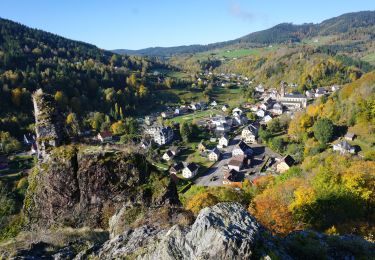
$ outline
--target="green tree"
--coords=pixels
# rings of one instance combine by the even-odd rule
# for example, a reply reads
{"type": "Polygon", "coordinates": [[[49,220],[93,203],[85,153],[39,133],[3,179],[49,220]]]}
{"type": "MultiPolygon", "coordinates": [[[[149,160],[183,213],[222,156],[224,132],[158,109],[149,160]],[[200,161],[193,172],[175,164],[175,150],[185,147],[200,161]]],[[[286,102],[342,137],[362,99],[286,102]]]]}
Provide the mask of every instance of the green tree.
{"type": "Polygon", "coordinates": [[[186,122],[182,122],[180,126],[180,132],[181,138],[182,138],[184,142],[189,142],[191,138],[192,132],[190,125],[186,122]]]}
{"type": "Polygon", "coordinates": [[[320,119],[318,119],[313,126],[314,137],[322,144],[326,144],[330,141],[332,140],[334,132],[334,126],[331,120],[324,118],[320,119]]]}

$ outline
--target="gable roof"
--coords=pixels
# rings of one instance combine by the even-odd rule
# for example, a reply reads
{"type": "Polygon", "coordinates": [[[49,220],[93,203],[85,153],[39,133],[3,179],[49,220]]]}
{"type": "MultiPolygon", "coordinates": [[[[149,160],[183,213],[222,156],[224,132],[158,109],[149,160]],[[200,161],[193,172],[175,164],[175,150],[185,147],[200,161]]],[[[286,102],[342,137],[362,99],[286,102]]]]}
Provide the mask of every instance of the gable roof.
{"type": "Polygon", "coordinates": [[[99,135],[103,138],[112,137],[112,133],[109,131],[103,131],[102,133],[101,131],[99,135]]]}
{"type": "Polygon", "coordinates": [[[241,141],[236,145],[236,149],[240,149],[244,152],[250,149],[251,149],[245,142],[241,141]]]}
{"type": "Polygon", "coordinates": [[[288,155],[284,157],[282,161],[283,162],[285,162],[288,166],[292,166],[295,162],[295,160],[289,155],[288,155]]]}
{"type": "Polygon", "coordinates": [[[220,150],[216,147],[209,153],[214,153],[219,156],[221,154],[220,150]]]}
{"type": "Polygon", "coordinates": [[[194,172],[195,171],[199,168],[197,164],[195,163],[188,163],[190,164],[186,165],[186,168],[190,170],[190,172],[194,172]]]}
{"type": "Polygon", "coordinates": [[[172,166],[171,166],[170,170],[173,170],[177,172],[182,170],[184,167],[184,166],[182,162],[177,162],[179,163],[176,163],[172,166]]]}

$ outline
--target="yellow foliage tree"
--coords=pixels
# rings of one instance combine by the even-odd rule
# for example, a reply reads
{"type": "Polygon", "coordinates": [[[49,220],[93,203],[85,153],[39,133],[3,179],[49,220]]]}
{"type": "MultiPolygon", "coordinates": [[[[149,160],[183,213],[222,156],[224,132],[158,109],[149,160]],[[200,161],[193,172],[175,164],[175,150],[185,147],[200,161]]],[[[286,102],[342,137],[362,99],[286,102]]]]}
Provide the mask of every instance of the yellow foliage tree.
{"type": "Polygon", "coordinates": [[[194,214],[198,214],[200,210],[206,207],[212,206],[218,203],[219,202],[218,198],[209,192],[202,192],[204,193],[200,193],[192,197],[187,204],[186,208],[189,210],[191,210],[194,214]]]}

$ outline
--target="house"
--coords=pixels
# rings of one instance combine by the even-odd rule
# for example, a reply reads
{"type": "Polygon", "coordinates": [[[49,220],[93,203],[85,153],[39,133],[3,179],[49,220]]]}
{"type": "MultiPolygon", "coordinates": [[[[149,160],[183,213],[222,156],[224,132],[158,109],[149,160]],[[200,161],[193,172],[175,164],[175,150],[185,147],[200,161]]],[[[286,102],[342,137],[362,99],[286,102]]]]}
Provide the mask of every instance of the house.
{"type": "Polygon", "coordinates": [[[215,147],[212,151],[211,150],[208,156],[209,161],[216,161],[220,160],[221,156],[221,153],[218,148],[215,147]]]}
{"type": "Polygon", "coordinates": [[[345,139],[349,141],[353,141],[356,137],[356,135],[354,133],[348,132],[347,133],[344,137],[345,139]]]}
{"type": "Polygon", "coordinates": [[[193,163],[189,163],[183,168],[182,172],[182,176],[185,178],[191,178],[195,176],[197,174],[199,167],[197,164],[193,163]]]}
{"type": "Polygon", "coordinates": [[[241,141],[235,146],[235,147],[232,152],[232,156],[243,156],[247,157],[252,155],[253,153],[253,151],[245,142],[241,141]]]}
{"type": "Polygon", "coordinates": [[[144,121],[146,125],[150,126],[155,120],[155,118],[151,116],[146,116],[144,121]]]}
{"type": "Polygon", "coordinates": [[[201,108],[200,104],[198,103],[192,103],[192,105],[191,103],[189,107],[190,109],[195,111],[196,110],[200,110],[201,108]]]}
{"type": "Polygon", "coordinates": [[[265,115],[265,111],[261,109],[259,109],[258,111],[257,109],[256,115],[259,117],[263,118],[265,115]]]}
{"type": "Polygon", "coordinates": [[[270,115],[266,115],[263,119],[262,121],[265,123],[267,123],[272,120],[272,117],[270,115]]]}
{"type": "Polygon", "coordinates": [[[171,165],[170,171],[169,169],[170,174],[176,174],[180,173],[183,169],[184,168],[184,164],[181,162],[177,162],[179,163],[175,163],[172,167],[171,165]]]}
{"type": "Polygon", "coordinates": [[[100,132],[97,136],[98,140],[102,141],[100,142],[105,142],[113,140],[112,139],[112,133],[108,131],[102,131],[104,132],[100,132]]]}
{"type": "Polygon", "coordinates": [[[165,111],[161,113],[161,117],[165,119],[172,118],[174,114],[174,112],[172,111],[165,111]]]}
{"type": "Polygon", "coordinates": [[[308,98],[310,98],[314,97],[314,93],[310,90],[306,90],[306,92],[305,93],[308,98]]]}
{"type": "Polygon", "coordinates": [[[277,172],[282,173],[288,170],[295,162],[295,161],[290,155],[286,155],[276,166],[276,168],[277,172]]]}
{"type": "Polygon", "coordinates": [[[222,123],[222,124],[216,126],[216,131],[224,133],[228,132],[230,130],[230,126],[226,123],[222,123]]]}
{"type": "Polygon", "coordinates": [[[255,143],[258,136],[258,127],[253,124],[250,124],[242,130],[241,135],[241,139],[246,143],[255,143]]]}
{"type": "Polygon", "coordinates": [[[237,115],[237,117],[242,115],[243,111],[239,108],[237,107],[233,109],[232,114],[235,118],[237,115]]]}
{"type": "Polygon", "coordinates": [[[338,85],[334,85],[332,86],[331,87],[331,91],[334,92],[340,89],[340,86],[338,85]]]}
{"type": "Polygon", "coordinates": [[[172,128],[168,127],[164,127],[154,133],[153,137],[156,144],[163,145],[168,143],[172,141],[174,136],[174,133],[172,128]]]}
{"type": "Polygon", "coordinates": [[[37,154],[37,146],[35,142],[31,144],[30,153],[30,155],[34,155],[37,154]]]}
{"type": "Polygon", "coordinates": [[[227,135],[225,133],[219,140],[218,146],[216,147],[220,148],[227,147],[229,143],[229,139],[227,135]]]}
{"type": "Polygon", "coordinates": [[[236,186],[234,187],[242,188],[243,175],[241,174],[237,171],[233,169],[229,170],[229,169],[224,172],[223,181],[223,185],[236,186]]]}
{"type": "Polygon", "coordinates": [[[142,141],[141,139],[140,146],[142,149],[147,149],[151,147],[151,142],[152,141],[148,140],[143,139],[142,141]]]}
{"type": "Polygon", "coordinates": [[[272,108],[274,102],[273,101],[271,98],[268,98],[267,100],[260,105],[260,109],[265,110],[265,111],[270,109],[271,108],[272,108]]]}
{"type": "Polygon", "coordinates": [[[175,155],[171,150],[167,150],[163,155],[162,157],[164,159],[162,160],[169,161],[172,159],[173,159],[174,155],[175,155]]]}
{"type": "Polygon", "coordinates": [[[283,113],[283,107],[281,103],[277,102],[272,106],[272,113],[278,115],[284,114],[283,113]]]}
{"type": "Polygon", "coordinates": [[[336,151],[340,152],[342,154],[349,154],[347,153],[354,154],[355,152],[355,148],[349,144],[346,140],[344,140],[338,143],[333,145],[333,150],[336,151]]]}
{"type": "Polygon", "coordinates": [[[212,101],[210,105],[213,107],[216,107],[218,105],[216,101],[212,101]]]}
{"type": "Polygon", "coordinates": [[[248,118],[244,115],[240,115],[242,116],[237,116],[233,117],[233,121],[234,125],[238,126],[241,125],[247,124],[248,120],[248,118]]]}
{"type": "Polygon", "coordinates": [[[252,105],[250,108],[251,111],[253,112],[257,112],[259,108],[257,105],[252,105]]]}
{"type": "Polygon", "coordinates": [[[315,97],[317,98],[322,96],[326,94],[327,92],[325,88],[321,87],[319,88],[317,88],[315,92],[315,97]]]}
{"type": "Polygon", "coordinates": [[[264,87],[260,84],[259,85],[255,87],[255,91],[261,93],[265,92],[265,91],[264,87]]]}
{"type": "Polygon", "coordinates": [[[207,147],[203,140],[198,144],[198,151],[201,153],[205,152],[207,149],[207,147]]]}
{"type": "Polygon", "coordinates": [[[9,168],[8,159],[6,156],[0,155],[0,170],[5,170],[9,168]]]}
{"type": "Polygon", "coordinates": [[[226,112],[229,108],[230,107],[226,104],[225,103],[222,107],[222,111],[226,112]]]}
{"type": "Polygon", "coordinates": [[[228,169],[230,170],[234,170],[238,172],[241,171],[244,165],[244,156],[238,155],[240,156],[235,156],[231,158],[231,159],[228,163],[228,169]]]}

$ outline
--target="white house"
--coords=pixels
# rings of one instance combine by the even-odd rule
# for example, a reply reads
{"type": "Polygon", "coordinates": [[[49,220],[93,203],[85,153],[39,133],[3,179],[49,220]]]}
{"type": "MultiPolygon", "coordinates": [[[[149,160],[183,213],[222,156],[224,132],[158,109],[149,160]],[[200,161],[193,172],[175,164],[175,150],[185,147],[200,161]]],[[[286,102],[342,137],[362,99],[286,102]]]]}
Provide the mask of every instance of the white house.
{"type": "Polygon", "coordinates": [[[308,98],[310,98],[314,97],[314,93],[310,90],[306,90],[306,92],[305,93],[308,98]]]}
{"type": "Polygon", "coordinates": [[[222,111],[226,112],[229,108],[230,107],[226,104],[225,103],[222,107],[222,111]]]}
{"type": "Polygon", "coordinates": [[[281,103],[276,102],[273,106],[272,109],[272,113],[277,114],[275,115],[279,115],[283,114],[283,107],[281,103]]]}
{"type": "Polygon", "coordinates": [[[216,161],[220,160],[221,154],[221,153],[218,148],[215,147],[212,151],[211,150],[208,156],[209,161],[216,161]]]}
{"type": "Polygon", "coordinates": [[[342,154],[348,154],[346,153],[354,154],[355,152],[355,148],[349,144],[346,140],[344,140],[338,143],[333,145],[333,150],[336,151],[340,152],[342,154]]]}
{"type": "Polygon", "coordinates": [[[270,115],[266,115],[263,119],[264,122],[267,123],[272,120],[272,117],[270,115]]]}
{"type": "Polygon", "coordinates": [[[252,150],[247,144],[242,141],[240,141],[235,147],[232,152],[232,155],[233,157],[242,155],[246,157],[249,156],[251,156],[253,152],[252,150]]]}
{"type": "Polygon", "coordinates": [[[321,87],[319,88],[317,88],[315,93],[315,97],[317,98],[322,96],[326,94],[327,92],[325,88],[321,87]]]}
{"type": "Polygon", "coordinates": [[[212,101],[210,105],[213,107],[216,107],[217,106],[217,102],[216,101],[212,101]]]}
{"type": "Polygon", "coordinates": [[[227,147],[229,143],[229,139],[227,135],[223,135],[219,140],[218,144],[218,148],[220,148],[227,147]]]}
{"type": "Polygon", "coordinates": [[[228,163],[228,169],[230,170],[234,170],[238,172],[242,170],[243,166],[244,156],[242,155],[238,155],[240,156],[236,156],[231,159],[228,163]]]}
{"type": "Polygon", "coordinates": [[[252,124],[250,124],[250,125],[244,128],[241,133],[241,137],[244,142],[249,143],[255,143],[258,135],[258,127],[252,124]]]}
{"type": "Polygon", "coordinates": [[[237,116],[241,116],[243,112],[240,108],[237,107],[233,109],[232,114],[234,117],[237,116]]]}
{"type": "Polygon", "coordinates": [[[265,111],[261,109],[260,109],[258,110],[257,110],[256,114],[258,117],[262,117],[262,119],[265,115],[265,111]]]}
{"type": "Polygon", "coordinates": [[[163,155],[162,158],[166,161],[171,161],[169,160],[173,159],[174,155],[175,155],[171,150],[167,150],[163,155]]]}
{"type": "Polygon", "coordinates": [[[195,176],[197,174],[199,167],[197,164],[194,163],[190,163],[186,165],[182,171],[182,176],[185,178],[191,178],[195,176]]]}

